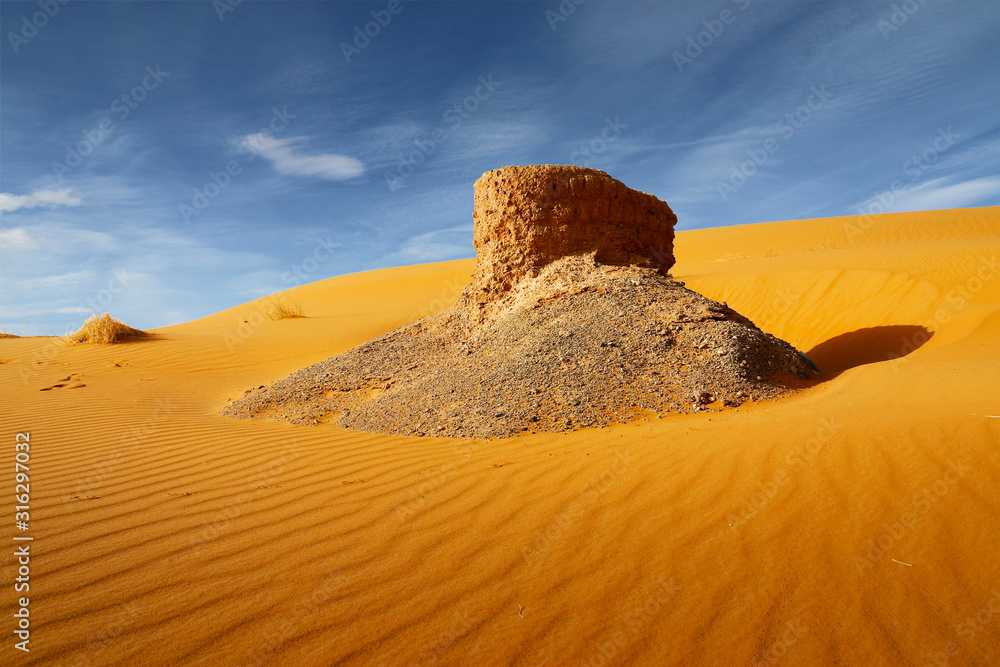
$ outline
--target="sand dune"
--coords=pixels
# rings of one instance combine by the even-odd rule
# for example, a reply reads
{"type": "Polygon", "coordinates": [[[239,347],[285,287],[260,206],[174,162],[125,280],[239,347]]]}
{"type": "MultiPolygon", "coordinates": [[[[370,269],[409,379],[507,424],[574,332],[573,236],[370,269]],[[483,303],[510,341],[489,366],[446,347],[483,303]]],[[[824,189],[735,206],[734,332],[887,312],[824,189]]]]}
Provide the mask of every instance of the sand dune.
{"type": "MultiPolygon", "coordinates": [[[[230,400],[454,302],[475,264],[465,260],[346,276],[297,287],[282,295],[303,307],[306,318],[270,321],[263,300],[158,331],[149,339],[112,346],[65,346],[51,338],[0,339],[3,437],[30,430],[32,471],[31,651],[17,662],[50,665],[406,664],[589,665],[995,665],[1000,663],[1000,403],[1000,208],[982,208],[764,224],[677,233],[673,275],[809,354],[824,373],[790,397],[718,413],[675,415],[606,428],[488,440],[395,437],[351,432],[328,423],[314,427],[227,419],[216,413],[230,400]]],[[[13,517],[13,465],[5,465],[3,511],[13,517]]],[[[10,630],[15,596],[9,590],[1,609],[10,630]]],[[[8,548],[3,570],[12,578],[14,558],[8,548]]]]}

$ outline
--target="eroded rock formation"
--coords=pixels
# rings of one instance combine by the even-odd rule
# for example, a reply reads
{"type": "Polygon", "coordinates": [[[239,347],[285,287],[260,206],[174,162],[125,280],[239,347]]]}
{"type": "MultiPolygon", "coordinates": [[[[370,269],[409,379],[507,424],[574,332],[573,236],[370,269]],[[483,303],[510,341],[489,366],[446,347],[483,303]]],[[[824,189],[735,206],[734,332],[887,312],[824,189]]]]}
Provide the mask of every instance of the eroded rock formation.
{"type": "Polygon", "coordinates": [[[666,203],[649,194],[632,189],[601,171],[581,167],[560,165],[532,165],[528,166],[509,166],[487,172],[475,183],[474,235],[477,263],[470,289],[472,310],[468,313],[473,322],[490,321],[505,299],[523,280],[535,278],[543,267],[566,256],[592,254],[597,263],[611,265],[631,265],[656,269],[666,274],[674,264],[673,247],[675,215],[666,203]]]}
{"type": "Polygon", "coordinates": [[[477,261],[474,277],[453,306],[399,328],[333,358],[301,370],[268,387],[254,390],[222,411],[232,417],[264,417],[311,425],[334,420],[347,428],[384,433],[464,437],[502,436],[524,431],[556,431],[628,421],[642,416],[722,408],[787,393],[786,376],[808,377],[808,368],[794,348],[762,330],[726,305],[697,294],[666,274],[673,264],[673,214],[667,204],[650,195],[630,189],[603,172],[577,167],[544,165],[529,167],[506,167],[483,174],[475,188],[475,238],[477,261]]]}

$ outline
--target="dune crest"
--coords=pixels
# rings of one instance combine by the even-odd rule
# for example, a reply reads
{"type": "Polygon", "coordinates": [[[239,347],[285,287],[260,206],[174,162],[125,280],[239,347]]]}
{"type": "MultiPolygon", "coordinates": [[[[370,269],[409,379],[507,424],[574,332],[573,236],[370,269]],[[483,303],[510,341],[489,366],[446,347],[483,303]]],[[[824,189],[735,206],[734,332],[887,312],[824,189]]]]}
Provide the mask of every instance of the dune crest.
{"type": "Polygon", "coordinates": [[[630,189],[603,172],[579,167],[545,165],[506,168],[485,173],[475,184],[477,266],[472,280],[452,307],[402,327],[241,398],[222,410],[231,417],[263,416],[308,425],[336,419],[341,426],[369,432],[460,437],[502,436],[527,431],[558,431],[632,421],[643,414],[697,411],[708,405],[731,406],[788,392],[783,376],[809,377],[809,368],[792,346],[766,333],[731,308],[690,291],[665,273],[673,264],[673,228],[676,218],[667,204],[651,195],[630,189]]]}

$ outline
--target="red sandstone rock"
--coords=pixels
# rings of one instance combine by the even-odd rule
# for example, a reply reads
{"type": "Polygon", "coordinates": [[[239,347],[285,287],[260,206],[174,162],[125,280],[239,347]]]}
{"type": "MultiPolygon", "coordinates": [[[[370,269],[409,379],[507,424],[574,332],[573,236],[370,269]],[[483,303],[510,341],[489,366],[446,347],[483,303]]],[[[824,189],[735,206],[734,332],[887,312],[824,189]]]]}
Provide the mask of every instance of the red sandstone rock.
{"type": "Polygon", "coordinates": [[[479,313],[469,313],[475,321],[487,316],[491,303],[502,298],[526,277],[533,278],[547,264],[566,256],[592,254],[598,263],[656,268],[665,275],[674,264],[673,247],[675,215],[666,203],[649,194],[631,189],[602,171],[575,166],[553,165],[509,166],[487,172],[475,183],[474,243],[477,254],[477,264],[468,295],[473,306],[479,313]]]}

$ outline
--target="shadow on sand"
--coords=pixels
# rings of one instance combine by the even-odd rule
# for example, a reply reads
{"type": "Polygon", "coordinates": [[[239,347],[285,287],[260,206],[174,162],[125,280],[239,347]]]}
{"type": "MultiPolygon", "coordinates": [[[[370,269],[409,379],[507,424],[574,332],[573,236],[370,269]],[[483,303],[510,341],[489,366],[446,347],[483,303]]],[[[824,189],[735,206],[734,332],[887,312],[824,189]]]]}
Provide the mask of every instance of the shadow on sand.
{"type": "Polygon", "coordinates": [[[896,325],[865,328],[838,335],[814,347],[805,354],[820,370],[819,381],[826,381],[849,369],[863,365],[888,361],[907,356],[931,339],[933,332],[922,326],[910,325],[896,325]]]}

